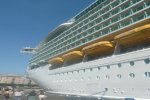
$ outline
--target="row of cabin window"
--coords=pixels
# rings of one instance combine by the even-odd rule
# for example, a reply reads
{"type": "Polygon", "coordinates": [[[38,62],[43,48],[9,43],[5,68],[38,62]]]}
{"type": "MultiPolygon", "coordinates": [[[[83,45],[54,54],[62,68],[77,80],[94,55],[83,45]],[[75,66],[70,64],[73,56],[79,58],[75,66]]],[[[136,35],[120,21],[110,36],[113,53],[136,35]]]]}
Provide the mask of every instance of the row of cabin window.
{"type": "MultiPolygon", "coordinates": [[[[78,32],[73,32],[75,33],[68,35],[70,36],[65,37],[65,40],[64,38],[57,42],[59,43],[64,41],[68,39],[69,38],[70,38],[76,34],[81,33],[83,28],[83,30],[84,30],[88,28],[89,28],[95,24],[95,22],[92,22],[90,23],[77,31],[78,32]]],[[[96,23],[98,23],[105,19],[109,18],[110,15],[110,17],[115,14],[116,14],[116,13],[112,14],[114,13],[110,14],[107,15],[103,17],[105,18],[102,17],[97,20],[96,23]],[[108,15],[109,15],[109,16],[108,17],[108,15]]],[[[124,15],[123,13],[123,16],[120,16],[117,18],[112,19],[112,21],[109,21],[112,23],[116,21],[118,20],[116,19],[120,19],[123,18],[131,13],[127,13],[127,14],[124,15]]],[[[135,8],[133,11],[134,13],[136,9],[137,12],[139,10],[143,8],[143,6],[142,6],[138,8],[135,8]],[[140,8],[140,9],[139,9],[139,8],[140,8]],[[137,9],[138,9],[138,10],[137,10],[137,9]]],[[[56,45],[57,45],[57,43],[53,43],[55,44],[51,45],[52,47],[56,45]]],[[[119,12],[117,8],[117,13],[119,12]]],[[[106,21],[105,23],[107,23],[106,21]]],[[[55,41],[57,41],[56,39],[55,41]]],[[[128,10],[128,12],[129,12],[129,11],[128,10]]],[[[130,12],[131,12],[131,11],[130,10],[130,12]]],[[[92,18],[92,20],[93,20],[93,19],[92,18]]],[[[80,25],[80,27],[81,27],[81,26],[80,25]]],[[[45,47],[45,49],[46,49],[46,48],[45,47]]]]}
{"type": "MultiPolygon", "coordinates": [[[[63,36],[59,36],[61,37],[55,38],[54,42],[61,38],[63,36]]],[[[79,26],[80,27],[84,24],[80,23],[79,26]]],[[[70,34],[70,31],[69,31],[65,33],[67,34],[66,35],[68,35],[69,32],[70,34]]],[[[74,28],[72,28],[76,30],[78,28],[76,27],[74,28]]],[[[91,18],[92,21],[94,18],[91,18]]],[[[52,43],[54,41],[49,42],[52,43]]],[[[96,13],[95,15],[97,15],[96,13]]],[[[72,31],[74,31],[73,29],[72,31]]],[[[108,3],[107,2],[107,4],[108,4],[108,3]]]]}
{"type": "MultiPolygon", "coordinates": [[[[62,82],[65,81],[63,82],[68,81],[74,81],[72,80],[76,81],[81,80],[82,81],[86,79],[88,80],[92,80],[92,77],[88,77],[86,78],[83,77],[79,78],[70,78],[66,79],[62,80],[64,79],[59,79],[59,81],[57,80],[54,82],[60,82],[58,81],[62,82]]],[[[134,73],[129,73],[129,78],[135,78],[136,76],[136,74],[134,73]]],[[[150,72],[145,72],[144,75],[146,78],[150,78],[150,72]]],[[[124,76],[120,74],[118,74],[117,73],[116,78],[123,79],[125,78],[121,78],[124,76]]],[[[103,75],[104,78],[109,80],[110,78],[111,80],[111,76],[109,75],[105,75],[105,78],[103,75]]],[[[96,80],[100,80],[102,77],[103,76],[96,76],[96,80]]]]}
{"type": "MultiPolygon", "coordinates": [[[[145,64],[150,64],[150,58],[147,58],[143,60],[145,64]]],[[[131,67],[135,65],[135,61],[130,61],[129,64],[131,67]]],[[[36,65],[35,66],[31,66],[30,69],[34,69],[39,67],[41,66],[36,65]]],[[[121,65],[123,64],[119,63],[117,64],[118,68],[121,68],[123,66],[121,65]]],[[[106,67],[108,70],[111,69],[111,65],[106,65],[106,67]]],[[[79,70],[75,71],[71,71],[72,75],[73,73],[74,72],[78,72],[78,73],[82,70],[79,70]]],[[[149,76],[150,74],[150,73],[145,73],[146,76],[149,76]]],[[[91,71],[93,71],[93,68],[88,69],[91,71]]],[[[101,67],[98,67],[98,70],[101,70],[101,67]]],[[[86,69],[82,69],[84,73],[86,70],[86,69]]],[[[55,74],[57,75],[61,75],[60,72],[59,74],[55,74]]],[[[66,74],[70,73],[71,72],[67,72],[66,74]]],[[[63,74],[65,74],[64,72],[63,74]]]]}
{"type": "MultiPolygon", "coordinates": [[[[92,26],[95,24],[91,23],[88,25],[90,28],[92,26]],[[90,25],[91,24],[91,25],[90,25]]],[[[67,37],[65,39],[63,39],[60,41],[59,42],[62,42],[67,39],[67,37]]],[[[77,32],[80,33],[82,31],[81,29],[77,32]]],[[[51,46],[55,46],[55,45],[58,45],[56,43],[51,46]]],[[[107,16],[104,17],[106,20],[107,16]]],[[[111,15],[117,14],[116,13],[113,14],[113,13],[111,15]]],[[[56,42],[58,38],[55,39],[56,42]]],[[[117,8],[117,12],[119,12],[117,8]]],[[[92,20],[95,18],[92,18],[92,20]]],[[[82,27],[79,25],[79,27],[82,27]]],[[[71,36],[68,37],[71,38],[71,36]]],[[[128,7],[127,5],[126,7],[128,7]]],[[[115,13],[116,11],[114,11],[115,13]]],[[[122,8],[125,9],[125,8],[122,8]]],[[[108,10],[105,10],[108,11],[108,10]]],[[[131,2],[130,3],[131,4],[131,2]]],[[[75,29],[77,29],[75,28],[75,29]]],[[[129,4],[128,5],[129,5],[129,4]]],[[[123,6],[124,7],[124,6],[123,6]]],[[[96,14],[97,15],[97,14],[96,14]]],[[[103,19],[103,18],[102,19],[103,19]]],[[[114,21],[115,21],[115,20],[114,21]]],[[[70,33],[70,32],[69,32],[70,33]]],[[[50,43],[51,43],[51,42],[50,43]]],[[[46,49],[46,48],[45,49],[46,49]]],[[[44,51],[44,50],[43,51],[44,51]]]]}
{"type": "MultiPolygon", "coordinates": [[[[131,9],[129,13],[129,11],[124,14],[123,13],[121,17],[119,14],[119,17],[117,17],[108,22],[105,22],[103,26],[102,24],[101,26],[105,27],[109,25],[109,24],[119,20],[120,19],[124,17],[126,17],[130,15],[131,14],[135,11],[141,10],[143,7],[144,6],[140,6],[140,7],[135,10],[136,9],[132,10],[131,9]],[[132,11],[132,13],[130,12],[132,11]]],[[[70,40],[64,44],[64,45],[68,45],[68,43],[72,43],[72,41],[73,40],[74,41],[77,39],[80,39],[81,36],[79,36],[76,38],[76,37],[72,39],[72,40],[70,40]]],[[[129,22],[124,23],[125,25],[121,25],[120,23],[119,27],[118,26],[111,29],[114,30],[118,29],[120,26],[120,25],[123,26],[130,24],[132,22],[127,21],[129,22]]],[[[58,49],[63,46],[63,45],[62,43],[60,47],[56,47],[49,51],[53,51],[57,49],[58,49]]],[[[108,30],[104,30],[103,33],[105,34],[111,31],[107,29],[108,30]]],[[[91,33],[95,30],[91,29],[87,32],[90,33],[91,33]]],[[[51,55],[59,54],[57,52],[56,50],[56,52],[51,55]]],[[[51,47],[54,46],[58,45],[56,43],[51,46],[51,47]]],[[[99,27],[94,28],[97,30],[101,28],[99,27]]],[[[83,42],[78,43],[76,44],[80,44],[84,43],[84,39],[83,42]]],[[[89,24],[91,24],[90,28],[92,25],[95,25],[93,24],[94,22],[89,24]]],[[[70,46],[66,47],[69,49],[70,49],[70,46]]],[[[145,17],[140,17],[142,18],[139,18],[140,19],[144,18],[145,17]]],[[[91,40],[91,37],[89,37],[89,40],[91,40]]],[[[138,18],[135,19],[137,21],[138,21],[138,18]]],[[[59,52],[61,52],[61,50],[57,51],[59,52]]],[[[82,35],[85,36],[86,36],[86,34],[82,35]]],[[[59,41],[60,44],[62,41],[59,41]]],[[[65,40],[68,38],[63,39],[65,40]]],[[[45,49],[47,49],[46,47],[45,49]]],[[[64,50],[66,50],[65,48],[64,50]]]]}
{"type": "MultiPolygon", "coordinates": [[[[116,14],[116,13],[120,11],[118,10],[123,10],[127,8],[137,2],[141,0],[133,0],[133,2],[131,1],[126,4],[122,5],[120,8],[116,9],[113,11],[112,12],[111,10],[115,7],[125,1],[126,0],[121,0],[123,1],[119,2],[116,0],[115,2],[109,5],[109,3],[112,1],[110,1],[107,3],[106,4],[110,6],[106,7],[105,5],[105,9],[97,8],[99,9],[93,9],[93,13],[89,12],[87,15],[82,18],[83,19],[75,22],[77,25],[74,26],[71,31],[73,31],[77,29],[78,28],[82,27],[82,25],[87,23],[91,20],[93,20],[93,19],[98,17],[99,16],[103,15],[104,14],[108,14],[109,11],[110,13],[110,10],[112,13],[112,15],[116,14]]],[[[101,7],[103,6],[98,6],[101,7]]]]}
{"type": "MultiPolygon", "coordinates": [[[[67,50],[68,50],[76,46],[82,45],[83,44],[91,40],[98,38],[98,37],[103,35],[106,34],[107,34],[118,29],[133,23],[142,19],[146,17],[145,13],[142,14],[138,15],[139,16],[135,16],[131,19],[130,17],[130,20],[122,22],[123,23],[119,23],[115,25],[114,25],[110,28],[106,28],[105,30],[101,30],[103,31],[96,33],[98,32],[94,33],[96,34],[90,35],[91,34],[96,31],[100,29],[101,29],[102,25],[99,28],[98,26],[89,30],[89,31],[84,34],[81,34],[71,40],[71,39],[63,44],[63,43],[59,45],[54,48],[48,50],[44,53],[43,53],[40,55],[39,56],[36,57],[39,58],[38,60],[44,59],[46,57],[55,55],[67,50]],[[77,41],[78,42],[75,42],[73,41],[77,41]],[[39,57],[40,56],[42,57],[40,59],[40,57],[39,57]],[[78,41],[79,39],[81,41],[78,41]],[[87,37],[88,34],[89,36],[87,37]],[[87,38],[84,38],[85,37],[87,38]],[[67,45],[69,46],[66,46],[67,45]],[[42,56],[41,56],[42,55],[44,55],[42,56]]],[[[150,12],[146,14],[148,14],[147,18],[150,14],[150,12]]]]}
{"type": "MultiPolygon", "coordinates": [[[[106,67],[97,67],[97,68],[100,72],[101,68],[104,68],[111,69],[111,65],[106,65],[106,67]]],[[[148,58],[147,58],[143,60],[145,64],[150,64],[150,59],[148,58]]],[[[130,61],[129,64],[132,68],[132,65],[134,68],[135,64],[135,61],[130,61]]],[[[94,68],[95,70],[95,67],[93,68],[82,69],[83,72],[87,71],[85,70],[93,71],[94,68]]],[[[121,65],[123,64],[119,63],[117,64],[118,68],[121,68],[123,66],[121,65]]],[[[75,72],[79,73],[81,70],[77,70],[75,71],[71,71],[72,74],[75,72]]],[[[66,72],[68,73],[64,73],[62,74],[67,74],[71,72],[66,72]]],[[[58,75],[57,73],[56,75],[58,75]]],[[[60,74],[59,73],[59,75],[60,75],[60,74]]]]}
{"type": "MultiPolygon", "coordinates": [[[[69,38],[67,37],[71,38],[73,36],[69,36],[72,35],[71,33],[70,35],[64,38],[66,39],[60,41],[58,42],[62,42],[67,39],[69,38]]],[[[57,38],[53,41],[57,41],[58,38],[60,39],[62,36],[57,38]]],[[[80,23],[79,27],[82,27],[83,23],[80,23]]],[[[77,33],[79,33],[83,30],[81,28],[77,33]]],[[[67,35],[71,32],[69,31],[65,33],[67,34],[65,35],[67,35]]],[[[89,26],[93,26],[94,25],[90,25],[90,24],[94,24],[92,23],[89,24],[89,26]]],[[[105,16],[104,18],[106,19],[108,17],[105,16]]],[[[77,28],[78,27],[73,28],[76,30],[77,28]]],[[[118,10],[117,8],[117,12],[120,12],[118,10]]],[[[110,14],[113,15],[117,13],[112,14],[114,13],[110,14]]],[[[90,19],[93,20],[95,18],[90,19]]],[[[122,10],[125,9],[124,7],[122,10]]],[[[128,7],[127,5],[126,7],[128,7]]],[[[114,12],[116,12],[115,10],[114,12]]],[[[129,5],[129,4],[128,3],[128,5],[129,5]]],[[[96,13],[96,15],[97,15],[97,14],[96,13]]],[[[102,19],[103,19],[103,18],[102,17],[102,19]]],[[[73,30],[72,29],[72,31],[73,31],[73,30]]],[[[56,44],[55,43],[55,45],[56,45],[56,44]]]]}
{"type": "MultiPolygon", "coordinates": [[[[141,0],[133,0],[133,1],[130,1],[130,4],[129,3],[124,7],[124,6],[120,7],[120,9],[118,10],[118,9],[115,10],[114,13],[110,14],[113,15],[121,11],[121,10],[123,10],[128,7],[132,4],[136,3],[137,2],[141,0]],[[119,10],[120,10],[120,11],[119,10]]],[[[149,2],[144,4],[146,4],[139,7],[138,5],[138,8],[135,8],[133,9],[133,12],[139,11],[138,10],[141,10],[142,8],[145,7],[145,5],[147,6],[150,5],[148,4],[149,2]]],[[[77,29],[78,27],[76,27],[76,25],[74,26],[74,28],[73,28],[74,30],[71,31],[68,31],[66,33],[67,36],[70,32],[71,32],[77,29]]],[[[54,42],[57,41],[57,39],[59,39],[64,36],[61,36],[55,39],[54,42]]],[[[82,25],[85,25],[83,23],[80,23],[79,27],[82,27],[82,25]]],[[[59,42],[62,42],[67,39],[67,37],[65,39],[59,42]]],[[[94,18],[96,18],[95,16],[94,18],[91,18],[92,21],[94,18]]],[[[104,17],[106,20],[107,16],[104,17]]],[[[78,33],[80,33],[81,28],[78,33]]],[[[68,36],[69,38],[71,38],[71,36],[68,36]]],[[[98,15],[98,14],[95,14],[95,15],[98,15]]],[[[88,25],[91,26],[91,25],[88,25]]],[[[72,35],[72,34],[69,34],[72,35]]],[[[131,10],[132,10],[132,9],[131,10]]],[[[126,15],[125,16],[126,16],[126,15]]],[[[102,18],[103,19],[103,18],[102,18]]],[[[87,22],[86,22],[87,23],[87,22]]],[[[92,23],[93,24],[93,23],[92,23]]]]}

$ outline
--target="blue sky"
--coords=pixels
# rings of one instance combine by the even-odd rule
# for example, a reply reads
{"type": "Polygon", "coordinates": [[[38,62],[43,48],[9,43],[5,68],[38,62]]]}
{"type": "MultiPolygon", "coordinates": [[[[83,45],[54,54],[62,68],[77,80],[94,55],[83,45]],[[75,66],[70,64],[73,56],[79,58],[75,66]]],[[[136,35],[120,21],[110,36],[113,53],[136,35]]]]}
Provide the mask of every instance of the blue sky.
{"type": "Polygon", "coordinates": [[[25,74],[25,71],[28,64],[28,60],[30,59],[30,55],[28,54],[21,54],[20,51],[23,47],[34,47],[41,41],[42,41],[49,32],[60,24],[68,20],[78,13],[90,4],[96,0],[0,0],[0,74],[17,74],[21,75],[25,74]]]}

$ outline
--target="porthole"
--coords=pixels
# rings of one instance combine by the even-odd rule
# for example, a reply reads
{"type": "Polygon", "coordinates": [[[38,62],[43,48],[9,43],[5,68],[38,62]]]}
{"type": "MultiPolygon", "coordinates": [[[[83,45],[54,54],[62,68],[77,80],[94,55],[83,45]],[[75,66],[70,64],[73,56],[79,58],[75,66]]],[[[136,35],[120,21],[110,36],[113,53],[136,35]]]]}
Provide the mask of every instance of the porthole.
{"type": "Polygon", "coordinates": [[[122,78],[121,74],[117,74],[117,78],[122,78]]]}
{"type": "Polygon", "coordinates": [[[94,69],[90,68],[90,72],[91,71],[94,69]]]}
{"type": "Polygon", "coordinates": [[[110,69],[110,67],[111,66],[107,65],[107,69],[110,69]]]}
{"type": "Polygon", "coordinates": [[[134,62],[132,60],[130,63],[130,66],[134,66],[134,62]]]}
{"type": "Polygon", "coordinates": [[[119,63],[118,65],[119,69],[121,67],[121,63],[119,63]]]}
{"type": "Polygon", "coordinates": [[[85,69],[83,69],[83,72],[85,72],[85,69]]]}
{"type": "Polygon", "coordinates": [[[135,74],[134,73],[130,73],[129,75],[131,78],[135,78],[135,74]]]}
{"type": "Polygon", "coordinates": [[[100,76],[97,76],[96,79],[99,80],[100,80],[100,76]]]}
{"type": "Polygon", "coordinates": [[[106,79],[110,79],[110,76],[108,75],[106,75],[106,79]]]}
{"type": "Polygon", "coordinates": [[[145,72],[145,76],[148,77],[150,77],[150,72],[145,72]]]}
{"type": "Polygon", "coordinates": [[[146,59],[144,60],[145,64],[149,64],[150,63],[150,59],[146,59]]]}

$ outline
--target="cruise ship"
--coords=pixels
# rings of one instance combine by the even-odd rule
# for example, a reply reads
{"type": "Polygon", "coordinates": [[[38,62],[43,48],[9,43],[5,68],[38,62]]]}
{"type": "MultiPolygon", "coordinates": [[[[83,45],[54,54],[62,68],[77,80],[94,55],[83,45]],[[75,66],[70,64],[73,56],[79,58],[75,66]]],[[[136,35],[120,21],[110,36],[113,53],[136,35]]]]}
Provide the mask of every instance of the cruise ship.
{"type": "Polygon", "coordinates": [[[54,29],[34,48],[25,48],[24,51],[32,52],[32,55],[28,65],[27,72],[27,76],[32,79],[37,83],[50,94],[54,94],[67,97],[65,98],[78,98],[81,100],[85,98],[92,100],[100,99],[107,100],[150,100],[150,0],[95,0],[94,2],[66,22],[59,25],[54,29]]]}

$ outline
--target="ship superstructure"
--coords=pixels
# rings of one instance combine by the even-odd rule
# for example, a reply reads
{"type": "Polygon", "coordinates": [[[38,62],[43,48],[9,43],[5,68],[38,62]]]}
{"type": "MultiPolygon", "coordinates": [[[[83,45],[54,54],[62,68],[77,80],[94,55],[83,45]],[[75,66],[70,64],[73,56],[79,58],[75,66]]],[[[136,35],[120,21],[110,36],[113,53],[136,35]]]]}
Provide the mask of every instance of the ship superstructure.
{"type": "Polygon", "coordinates": [[[150,81],[150,50],[149,46],[150,42],[150,0],[97,0],[89,6],[67,22],[60,25],[53,30],[48,35],[35,49],[31,59],[29,62],[28,73],[31,78],[51,93],[55,93],[67,95],[73,95],[92,96],[108,98],[117,98],[121,99],[128,98],[135,98],[150,99],[150,89],[149,85],[150,81]]]}

